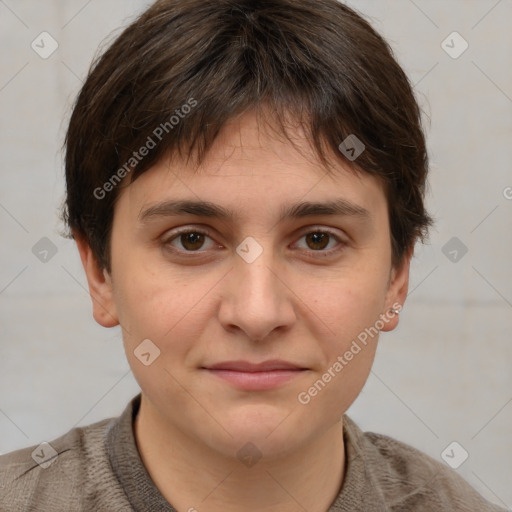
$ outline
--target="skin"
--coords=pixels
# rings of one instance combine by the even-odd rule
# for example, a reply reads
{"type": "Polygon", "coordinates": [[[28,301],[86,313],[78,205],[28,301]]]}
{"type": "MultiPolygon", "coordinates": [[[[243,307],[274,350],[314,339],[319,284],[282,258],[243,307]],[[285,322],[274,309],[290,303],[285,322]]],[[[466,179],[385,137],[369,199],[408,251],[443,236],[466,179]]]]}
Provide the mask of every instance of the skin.
{"type": "Polygon", "coordinates": [[[357,335],[387,313],[383,332],[395,329],[399,316],[388,313],[395,303],[404,304],[408,286],[411,251],[400,268],[392,268],[390,231],[386,198],[378,180],[366,174],[358,176],[346,165],[336,161],[336,175],[328,176],[298,126],[291,132],[300,150],[259,123],[251,111],[227,123],[199,170],[175,158],[161,161],[130,185],[122,188],[115,208],[111,244],[111,275],[99,267],[87,242],[76,232],[76,240],[90,288],[95,320],[106,328],[121,324],[127,358],[142,391],[141,407],[134,426],[137,445],[146,469],[162,494],[178,511],[296,511],[325,512],[338,494],[345,474],[345,452],[342,416],[363,389],[373,362],[378,339],[377,335],[305,406],[298,401],[298,394],[309,389],[349,348],[357,335]],[[229,360],[261,361],[279,358],[308,368],[286,383],[270,390],[244,391],[200,368],[206,365],[229,360]],[[144,223],[138,218],[145,209],[172,198],[211,201],[235,212],[232,220],[189,215],[148,217],[144,223]],[[323,215],[277,221],[282,205],[302,201],[322,202],[343,197],[368,210],[369,217],[323,215]],[[250,264],[240,257],[235,250],[248,235],[254,238],[264,251],[250,264]],[[133,353],[143,339],[150,339],[161,351],[159,356],[147,367],[133,353]],[[251,468],[238,459],[237,452],[250,441],[262,456],[251,468]],[[194,243],[174,234],[177,227],[208,230],[209,234],[194,243]],[[316,242],[306,235],[329,230],[334,235],[316,242]]]}

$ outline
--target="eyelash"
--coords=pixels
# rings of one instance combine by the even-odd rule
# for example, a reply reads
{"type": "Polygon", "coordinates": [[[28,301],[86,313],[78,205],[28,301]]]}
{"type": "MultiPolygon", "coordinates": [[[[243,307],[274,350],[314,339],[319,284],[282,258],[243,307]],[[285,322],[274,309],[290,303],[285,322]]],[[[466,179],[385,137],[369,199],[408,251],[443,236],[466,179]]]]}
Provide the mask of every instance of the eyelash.
{"type": "MultiPolygon", "coordinates": [[[[182,255],[186,254],[189,257],[198,257],[202,256],[205,250],[190,251],[182,249],[177,249],[171,245],[171,242],[177,239],[180,235],[192,233],[204,235],[213,240],[210,232],[203,228],[194,228],[186,227],[172,232],[171,236],[167,237],[163,240],[163,246],[170,251],[182,255]]],[[[338,243],[338,247],[333,249],[324,250],[324,249],[315,250],[307,249],[299,249],[303,252],[317,253],[323,257],[334,255],[344,249],[348,244],[337,235],[328,229],[317,227],[313,227],[308,231],[303,233],[300,238],[301,239],[309,234],[316,233],[326,234],[335,239],[338,243]]]]}

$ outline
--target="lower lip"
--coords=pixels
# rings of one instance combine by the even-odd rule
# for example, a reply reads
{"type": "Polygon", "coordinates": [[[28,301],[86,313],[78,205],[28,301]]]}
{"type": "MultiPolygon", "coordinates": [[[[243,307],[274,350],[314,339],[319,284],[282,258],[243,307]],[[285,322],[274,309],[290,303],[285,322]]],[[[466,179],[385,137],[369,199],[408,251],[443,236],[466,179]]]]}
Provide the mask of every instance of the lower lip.
{"type": "Polygon", "coordinates": [[[228,370],[217,370],[207,369],[208,372],[219,377],[244,390],[263,390],[275,388],[293,379],[302,374],[305,370],[278,370],[255,372],[248,372],[228,370]]]}

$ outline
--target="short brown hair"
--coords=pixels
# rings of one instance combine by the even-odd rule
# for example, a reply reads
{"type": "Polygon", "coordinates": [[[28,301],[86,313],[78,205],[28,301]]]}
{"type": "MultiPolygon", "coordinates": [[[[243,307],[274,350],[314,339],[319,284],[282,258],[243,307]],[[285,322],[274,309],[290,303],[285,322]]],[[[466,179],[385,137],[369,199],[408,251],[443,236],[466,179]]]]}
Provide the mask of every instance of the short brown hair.
{"type": "Polygon", "coordinates": [[[324,165],[328,166],[327,152],[350,165],[357,172],[365,172],[382,180],[388,203],[393,265],[398,266],[419,237],[423,241],[433,220],[426,211],[423,203],[428,166],[428,159],[420,112],[410,83],[387,42],[354,10],[335,0],[162,0],[156,2],[127,27],[103,54],[94,60],[73,109],[65,141],[65,165],[67,192],[62,215],[70,230],[86,238],[101,266],[110,271],[110,238],[115,202],[119,189],[116,183],[125,177],[130,183],[167,154],[196,155],[199,165],[225,122],[247,110],[267,106],[287,137],[284,120],[290,113],[304,126],[306,135],[324,165]],[[337,148],[350,135],[355,135],[366,147],[354,162],[337,148]],[[138,153],[145,146],[144,157],[138,153]]]}

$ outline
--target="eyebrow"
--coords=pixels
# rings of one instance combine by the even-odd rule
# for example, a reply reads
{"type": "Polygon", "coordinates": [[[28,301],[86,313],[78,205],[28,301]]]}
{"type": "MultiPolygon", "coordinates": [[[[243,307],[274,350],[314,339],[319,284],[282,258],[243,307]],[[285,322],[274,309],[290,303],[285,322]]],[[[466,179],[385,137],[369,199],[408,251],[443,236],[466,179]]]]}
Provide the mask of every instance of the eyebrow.
{"type": "MultiPolygon", "coordinates": [[[[169,200],[151,206],[143,210],[139,213],[138,220],[143,223],[149,222],[152,219],[162,217],[185,215],[193,215],[201,217],[217,218],[223,220],[232,220],[235,216],[233,211],[211,202],[190,200],[169,200]]],[[[341,198],[325,202],[302,202],[284,205],[281,209],[280,216],[278,222],[281,222],[286,219],[293,219],[323,215],[327,215],[350,216],[365,219],[369,219],[371,215],[369,211],[361,206],[348,200],[341,198]]]]}

